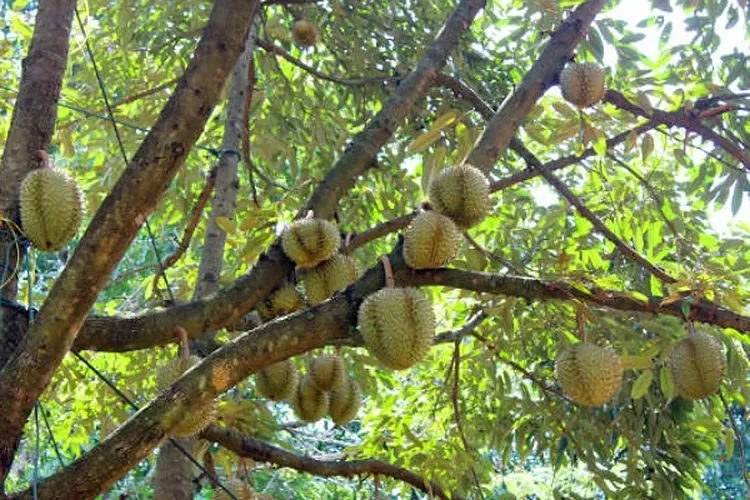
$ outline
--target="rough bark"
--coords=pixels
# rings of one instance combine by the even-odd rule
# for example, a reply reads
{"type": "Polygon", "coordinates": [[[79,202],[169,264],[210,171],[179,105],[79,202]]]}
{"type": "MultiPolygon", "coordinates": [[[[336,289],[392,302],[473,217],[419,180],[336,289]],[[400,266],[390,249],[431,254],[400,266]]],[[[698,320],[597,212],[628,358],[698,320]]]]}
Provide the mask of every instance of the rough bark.
{"type": "Polygon", "coordinates": [[[215,3],[209,22],[192,60],[172,96],[131,162],[97,212],[72,257],[51,290],[34,323],[0,374],[0,468],[0,483],[4,481],[11,464],[23,426],[35,402],[46,387],[54,371],[72,345],[75,337],[97,296],[161,195],[182,164],[200,134],[218,99],[227,77],[244,47],[251,19],[258,2],[243,0],[220,0],[215,3]]]}
{"type": "MultiPolygon", "coordinates": [[[[35,20],[35,27],[27,57],[23,60],[21,81],[0,166],[0,215],[20,227],[19,187],[27,173],[41,165],[36,151],[47,149],[52,138],[57,117],[57,105],[61,92],[63,78],[67,64],[71,28],[76,0],[64,0],[56,1],[42,0],[39,4],[35,20]]],[[[20,270],[15,268],[15,263],[23,259],[24,249],[19,253],[11,235],[6,232],[6,227],[0,223],[0,270],[6,265],[5,283],[0,291],[1,297],[15,302],[17,295],[17,277],[20,270]]],[[[4,329],[0,333],[0,369],[20,342],[24,332],[18,328],[4,329]]]]}
{"type": "MultiPolygon", "coordinates": [[[[160,447],[154,479],[154,500],[192,500],[194,496],[192,479],[197,468],[183,455],[182,451],[168,441],[160,447]]],[[[186,450],[192,450],[196,440],[192,438],[188,439],[177,439],[178,443],[186,450]]]]}
{"type": "MultiPolygon", "coordinates": [[[[255,372],[277,362],[323,346],[352,341],[351,330],[356,323],[357,309],[365,297],[384,286],[385,278],[382,265],[370,269],[358,282],[323,303],[264,324],[224,345],[183,376],[171,387],[142,409],[114,433],[64,470],[41,482],[39,488],[41,498],[53,500],[70,498],[71,493],[77,494],[76,498],[87,498],[100,492],[134,466],[162,441],[171,428],[178,424],[182,415],[191,409],[205,404],[255,372]]],[[[659,297],[642,301],[623,293],[594,287],[586,289],[566,282],[504,276],[453,269],[414,271],[404,264],[400,248],[390,254],[396,286],[446,286],[487,293],[520,297],[530,300],[579,300],[616,310],[664,314],[682,318],[683,299],[663,305],[659,297]]],[[[695,320],[750,333],[750,317],[744,317],[703,300],[692,305],[691,317],[695,320]]],[[[31,498],[30,490],[12,498],[31,498]]]]}
{"type": "Polygon", "coordinates": [[[456,494],[449,494],[436,483],[405,469],[382,461],[370,459],[349,461],[345,460],[326,461],[298,455],[249,437],[233,430],[212,425],[201,436],[230,450],[241,457],[249,458],[256,462],[270,463],[276,466],[288,468],[324,477],[338,476],[343,477],[353,477],[367,475],[378,475],[402,481],[436,498],[458,500],[462,498],[456,494]]]}
{"type": "Polygon", "coordinates": [[[596,15],[604,6],[604,0],[587,0],[572,13],[555,32],[539,57],[512,93],[503,103],[484,131],[467,159],[467,163],[487,172],[491,170],[499,157],[504,154],[512,139],[525,118],[538,100],[553,83],[579,43],[596,15]]]}

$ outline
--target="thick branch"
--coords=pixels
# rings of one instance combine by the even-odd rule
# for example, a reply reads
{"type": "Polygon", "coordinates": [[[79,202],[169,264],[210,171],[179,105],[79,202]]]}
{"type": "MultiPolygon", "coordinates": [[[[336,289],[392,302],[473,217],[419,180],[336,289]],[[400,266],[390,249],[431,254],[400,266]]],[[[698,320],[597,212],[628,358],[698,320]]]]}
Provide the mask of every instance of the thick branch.
{"type": "Polygon", "coordinates": [[[212,425],[202,433],[202,437],[221,445],[239,456],[252,459],[257,462],[263,462],[312,474],[318,476],[329,477],[333,476],[350,477],[366,475],[379,475],[389,477],[409,484],[418,489],[441,499],[461,499],[456,494],[448,495],[436,482],[428,480],[412,472],[385,462],[373,459],[349,461],[340,460],[332,461],[326,461],[298,455],[255,439],[250,438],[234,430],[212,425]]]}
{"type": "Polygon", "coordinates": [[[604,5],[604,0],[588,0],[573,11],[570,15],[555,32],[540,56],[526,74],[521,82],[504,102],[483,132],[478,142],[469,155],[467,163],[487,172],[491,170],[499,157],[504,154],[512,139],[525,118],[538,100],[552,84],[582,38],[596,15],[604,5]]]}
{"type": "Polygon", "coordinates": [[[226,79],[242,49],[258,1],[236,0],[217,0],[202,39],[189,66],[158,120],[111,192],[100,207],[66,267],[54,285],[26,336],[0,374],[0,431],[0,478],[4,478],[10,466],[18,438],[33,406],[65,354],[71,347],[76,335],[96,298],[142,225],[195,143],[219,98],[226,79]]]}

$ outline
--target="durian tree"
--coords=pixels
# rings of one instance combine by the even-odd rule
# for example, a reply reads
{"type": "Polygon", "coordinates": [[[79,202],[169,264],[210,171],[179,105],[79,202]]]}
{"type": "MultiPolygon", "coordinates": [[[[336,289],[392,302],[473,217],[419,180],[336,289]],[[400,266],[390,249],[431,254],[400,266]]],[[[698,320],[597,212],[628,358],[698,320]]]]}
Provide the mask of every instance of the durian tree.
{"type": "Polygon", "coordinates": [[[0,1],[0,286],[0,497],[58,499],[127,496],[166,498],[349,498],[358,495],[391,498],[740,498],[750,491],[747,467],[750,330],[750,204],[750,53],[747,48],[750,10],[744,0],[414,2],[253,0],[163,2],[88,0],[0,1]],[[705,483],[704,471],[732,464],[732,479],[705,483]]]}

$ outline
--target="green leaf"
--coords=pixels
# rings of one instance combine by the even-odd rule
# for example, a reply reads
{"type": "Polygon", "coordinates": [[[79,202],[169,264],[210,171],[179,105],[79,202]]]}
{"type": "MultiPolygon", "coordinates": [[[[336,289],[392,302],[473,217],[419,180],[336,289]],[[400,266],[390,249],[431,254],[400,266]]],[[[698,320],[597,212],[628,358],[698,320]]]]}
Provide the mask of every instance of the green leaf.
{"type": "Polygon", "coordinates": [[[639,399],[647,393],[650,386],[653,380],[654,376],[653,371],[649,369],[642,372],[638,377],[634,383],[631,392],[631,397],[634,399],[639,399]]]}
{"type": "Polygon", "coordinates": [[[654,140],[651,134],[646,134],[643,138],[641,145],[642,159],[643,162],[646,162],[654,149],[654,140]]]}
{"type": "Polygon", "coordinates": [[[216,223],[218,227],[228,234],[233,234],[238,230],[234,221],[228,218],[223,216],[218,216],[220,217],[216,217],[216,223]]]}
{"type": "Polygon", "coordinates": [[[660,370],[660,384],[661,390],[664,395],[667,399],[672,399],[674,396],[674,385],[672,376],[671,372],[667,366],[663,366],[660,370]]]}

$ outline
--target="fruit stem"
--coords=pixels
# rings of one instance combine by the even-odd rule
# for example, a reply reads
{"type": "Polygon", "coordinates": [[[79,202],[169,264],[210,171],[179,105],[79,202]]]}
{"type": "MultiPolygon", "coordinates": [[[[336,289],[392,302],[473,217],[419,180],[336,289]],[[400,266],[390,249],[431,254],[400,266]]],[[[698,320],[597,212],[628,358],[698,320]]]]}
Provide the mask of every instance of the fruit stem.
{"type": "Polygon", "coordinates": [[[314,218],[314,211],[312,210],[308,210],[307,215],[306,213],[305,219],[310,219],[314,218]]]}
{"type": "Polygon", "coordinates": [[[395,287],[395,281],[393,276],[393,272],[390,260],[387,256],[383,255],[380,259],[383,264],[385,275],[385,281],[386,287],[391,288],[395,287]]]}
{"type": "Polygon", "coordinates": [[[187,332],[182,326],[178,326],[174,328],[173,333],[179,340],[179,345],[178,354],[181,358],[186,359],[189,357],[189,353],[188,336],[187,332]]]}

